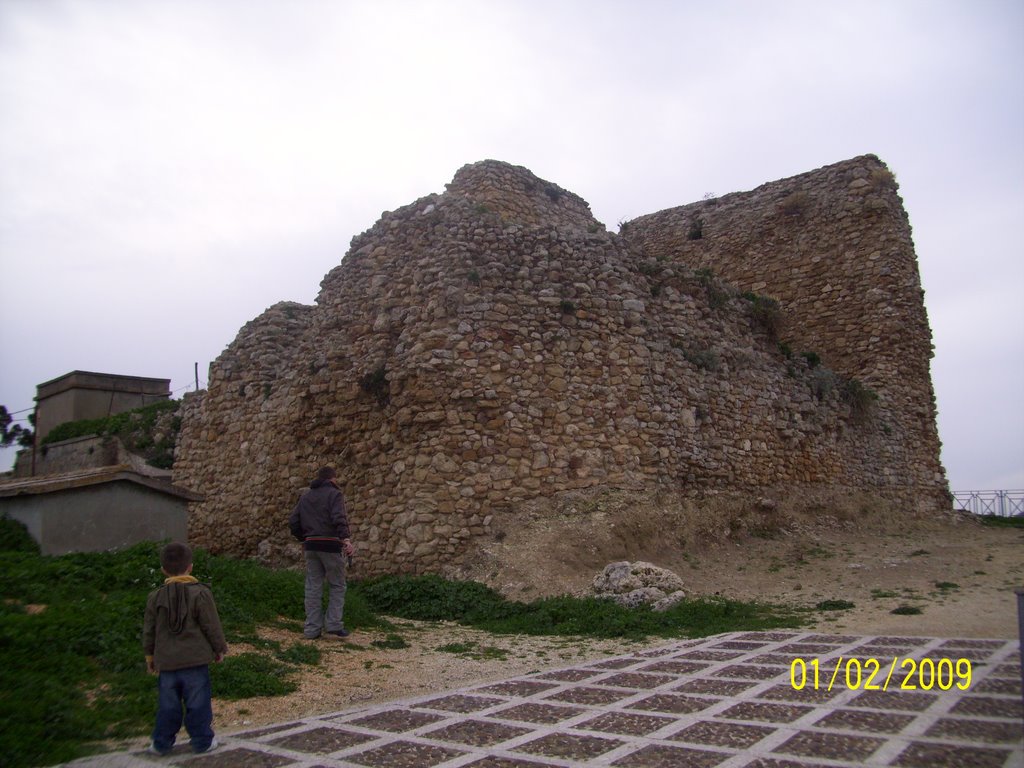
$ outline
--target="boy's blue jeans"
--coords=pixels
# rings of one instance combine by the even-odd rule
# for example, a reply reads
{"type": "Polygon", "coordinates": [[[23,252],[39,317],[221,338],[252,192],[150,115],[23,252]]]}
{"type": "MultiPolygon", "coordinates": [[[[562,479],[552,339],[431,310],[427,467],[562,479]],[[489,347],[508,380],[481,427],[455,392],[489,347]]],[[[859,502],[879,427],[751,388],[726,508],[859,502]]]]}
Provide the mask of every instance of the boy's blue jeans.
{"type": "Polygon", "coordinates": [[[152,739],[154,748],[160,752],[168,752],[173,748],[177,734],[183,722],[188,733],[193,751],[201,752],[209,748],[214,735],[212,724],[213,720],[209,666],[204,665],[171,671],[160,671],[158,679],[158,709],[152,739]]]}

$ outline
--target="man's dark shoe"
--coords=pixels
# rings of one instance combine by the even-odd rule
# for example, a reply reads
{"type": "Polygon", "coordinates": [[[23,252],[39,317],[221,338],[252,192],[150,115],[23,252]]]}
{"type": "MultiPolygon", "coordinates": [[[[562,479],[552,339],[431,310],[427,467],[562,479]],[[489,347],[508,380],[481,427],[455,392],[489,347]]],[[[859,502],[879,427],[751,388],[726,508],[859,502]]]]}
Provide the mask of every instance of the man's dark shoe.
{"type": "Polygon", "coordinates": [[[332,631],[328,631],[325,633],[329,636],[341,639],[348,637],[350,633],[346,629],[342,628],[343,629],[332,631]]]}

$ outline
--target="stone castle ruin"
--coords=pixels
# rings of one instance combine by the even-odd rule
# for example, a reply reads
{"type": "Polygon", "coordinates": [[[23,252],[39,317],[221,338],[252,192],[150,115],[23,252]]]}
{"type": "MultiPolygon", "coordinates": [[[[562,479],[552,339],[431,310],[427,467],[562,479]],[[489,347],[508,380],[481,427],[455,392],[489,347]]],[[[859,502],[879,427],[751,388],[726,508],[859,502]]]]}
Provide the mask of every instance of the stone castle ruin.
{"type": "Polygon", "coordinates": [[[439,571],[472,559],[501,532],[527,524],[520,510],[534,500],[567,494],[662,489],[692,499],[727,491],[737,504],[789,503],[802,498],[843,499],[854,493],[888,514],[920,515],[949,507],[929,371],[932,347],[909,225],[892,173],[870,154],[739,193],[642,216],[609,233],[578,196],[519,167],[489,160],[462,167],[445,190],[383,215],[324,279],[315,306],[280,302],[246,325],[210,368],[208,390],[186,399],[174,470],[174,482],[205,496],[191,507],[190,539],[213,550],[285,563],[296,554],[284,520],[318,466],[332,464],[343,478],[355,534],[367,573],[439,571]]]}

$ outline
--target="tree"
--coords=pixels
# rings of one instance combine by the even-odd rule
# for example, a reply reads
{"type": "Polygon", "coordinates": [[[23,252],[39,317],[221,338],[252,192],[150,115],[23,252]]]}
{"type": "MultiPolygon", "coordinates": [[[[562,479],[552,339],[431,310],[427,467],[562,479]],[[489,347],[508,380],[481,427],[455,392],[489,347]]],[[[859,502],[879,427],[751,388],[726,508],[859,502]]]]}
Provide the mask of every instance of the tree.
{"type": "Polygon", "coordinates": [[[0,446],[7,447],[16,444],[22,447],[27,448],[32,446],[34,441],[34,434],[33,430],[22,426],[18,424],[13,424],[14,420],[5,406],[0,405],[0,446]]]}

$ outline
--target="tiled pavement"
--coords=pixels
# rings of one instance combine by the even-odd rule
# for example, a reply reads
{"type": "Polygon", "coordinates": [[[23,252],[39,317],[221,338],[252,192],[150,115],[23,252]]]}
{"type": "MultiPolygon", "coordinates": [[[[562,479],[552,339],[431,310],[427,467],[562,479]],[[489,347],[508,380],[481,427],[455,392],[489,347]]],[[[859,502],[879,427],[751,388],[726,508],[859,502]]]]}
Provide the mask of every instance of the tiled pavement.
{"type": "MultiPolygon", "coordinates": [[[[328,714],[220,737],[223,747],[208,755],[194,756],[183,746],[164,759],[136,753],[103,756],[73,763],[76,767],[179,766],[190,768],[469,768],[564,768],[568,766],[614,766],[618,768],[822,768],[826,766],[985,767],[1024,766],[1024,723],[1019,642],[1000,640],[844,636],[784,631],[728,634],[670,644],[657,649],[406,700],[328,714]],[[795,691],[792,676],[795,658],[807,664],[807,685],[795,691]],[[913,666],[903,659],[914,659],[916,691],[899,689],[913,666]],[[814,690],[814,660],[818,660],[818,690],[814,690]],[[965,691],[967,664],[970,660],[971,682],[965,691]]],[[[802,667],[795,664],[799,684],[802,667]]]]}

